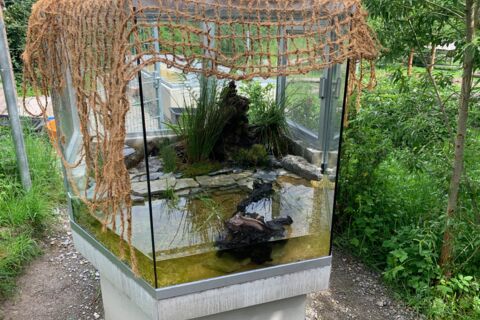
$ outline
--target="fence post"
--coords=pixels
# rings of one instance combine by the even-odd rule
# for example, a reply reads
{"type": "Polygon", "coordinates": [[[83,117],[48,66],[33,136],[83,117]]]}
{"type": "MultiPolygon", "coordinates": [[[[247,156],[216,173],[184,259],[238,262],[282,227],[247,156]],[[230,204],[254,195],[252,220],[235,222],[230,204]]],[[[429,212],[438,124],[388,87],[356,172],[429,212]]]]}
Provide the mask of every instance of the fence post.
{"type": "Polygon", "coordinates": [[[24,139],[21,125],[19,117],[15,82],[12,68],[12,64],[8,45],[6,31],[3,14],[2,0],[0,0],[0,66],[1,76],[11,127],[13,140],[15,147],[17,162],[19,168],[22,184],[25,190],[30,190],[32,185],[27,157],[24,143],[24,139]]]}

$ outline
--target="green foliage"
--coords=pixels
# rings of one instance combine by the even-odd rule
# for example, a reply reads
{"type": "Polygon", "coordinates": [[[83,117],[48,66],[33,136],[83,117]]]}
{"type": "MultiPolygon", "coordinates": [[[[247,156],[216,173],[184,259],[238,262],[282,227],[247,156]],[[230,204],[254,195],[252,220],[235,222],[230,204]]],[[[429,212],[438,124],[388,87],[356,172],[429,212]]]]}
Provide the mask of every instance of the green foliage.
{"type": "Polygon", "coordinates": [[[472,320],[480,318],[480,282],[475,278],[471,276],[464,276],[460,274],[450,279],[446,279],[442,278],[434,288],[433,293],[433,298],[429,301],[430,305],[428,315],[435,319],[459,319],[472,320]]]}
{"type": "MultiPolygon", "coordinates": [[[[452,144],[457,103],[451,94],[458,89],[447,72],[434,72],[442,99],[446,101],[443,112],[438,106],[433,89],[422,73],[407,78],[399,69],[379,70],[379,86],[372,92],[364,92],[362,99],[362,108],[357,115],[353,106],[349,127],[345,129],[340,176],[336,229],[340,234],[337,243],[350,248],[370,265],[383,272],[385,280],[414,307],[434,319],[478,319],[478,278],[480,274],[480,230],[478,204],[480,185],[478,155],[480,151],[480,131],[471,118],[467,142],[465,162],[466,174],[461,186],[459,213],[452,221],[454,241],[453,277],[449,280],[443,279],[438,262],[445,223],[446,198],[453,150],[452,144]],[[470,291],[462,291],[457,285],[460,275],[468,278],[459,283],[470,291]]],[[[474,120],[477,111],[472,110],[474,120]]]]}
{"type": "Polygon", "coordinates": [[[263,166],[267,165],[269,161],[268,156],[267,150],[264,146],[259,144],[255,144],[249,149],[239,149],[233,156],[233,160],[245,166],[263,166]]]}
{"type": "Polygon", "coordinates": [[[185,97],[185,102],[186,108],[179,121],[178,125],[173,125],[169,124],[170,128],[185,142],[185,149],[188,162],[193,163],[208,160],[220,136],[227,121],[231,115],[229,108],[222,108],[222,102],[223,98],[218,89],[218,84],[215,79],[202,77],[200,80],[200,93],[198,97],[192,94],[191,99],[193,103],[188,103],[185,97]]]}
{"type": "MultiPolygon", "coordinates": [[[[41,237],[46,229],[52,216],[52,208],[60,202],[63,197],[63,185],[57,159],[46,134],[41,134],[25,131],[25,144],[29,160],[33,185],[31,190],[27,192],[22,189],[14,151],[14,147],[9,129],[0,127],[0,299],[4,298],[11,293],[14,287],[15,277],[21,272],[24,265],[40,252],[35,240],[41,237]]],[[[28,123],[24,124],[28,127],[28,123]]]]}
{"type": "Polygon", "coordinates": [[[5,10],[4,15],[8,40],[14,71],[18,76],[22,71],[22,61],[21,56],[24,50],[26,41],[26,35],[31,8],[35,0],[5,0],[5,10]]]}
{"type": "Polygon", "coordinates": [[[222,165],[221,164],[217,162],[207,161],[201,161],[203,162],[199,162],[188,164],[183,165],[180,169],[184,176],[188,178],[193,178],[197,176],[206,175],[211,172],[213,172],[221,169],[222,165]]]}
{"type": "Polygon", "coordinates": [[[174,148],[171,144],[166,144],[160,147],[160,156],[163,161],[163,171],[167,173],[176,171],[177,167],[177,161],[178,161],[176,152],[174,148]]]}
{"type": "Polygon", "coordinates": [[[273,90],[273,86],[269,84],[263,88],[259,82],[252,81],[241,87],[241,92],[246,95],[250,102],[249,119],[252,124],[256,126],[256,133],[261,143],[265,145],[269,152],[279,155],[283,154],[286,148],[285,137],[288,133],[288,127],[285,110],[286,110],[287,101],[277,103],[274,98],[273,90]]]}

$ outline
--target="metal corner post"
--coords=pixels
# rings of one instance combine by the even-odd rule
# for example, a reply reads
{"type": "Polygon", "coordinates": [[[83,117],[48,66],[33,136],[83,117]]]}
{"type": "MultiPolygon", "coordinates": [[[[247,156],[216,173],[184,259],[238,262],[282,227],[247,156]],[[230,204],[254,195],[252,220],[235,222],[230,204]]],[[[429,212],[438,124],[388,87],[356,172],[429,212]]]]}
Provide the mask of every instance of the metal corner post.
{"type": "Polygon", "coordinates": [[[23,134],[18,112],[17,101],[16,88],[8,44],[6,31],[3,14],[3,7],[0,5],[0,65],[1,77],[10,121],[12,130],[12,137],[14,142],[18,167],[19,167],[20,174],[23,187],[27,190],[31,189],[32,185],[29,168],[28,159],[26,153],[23,134]]]}

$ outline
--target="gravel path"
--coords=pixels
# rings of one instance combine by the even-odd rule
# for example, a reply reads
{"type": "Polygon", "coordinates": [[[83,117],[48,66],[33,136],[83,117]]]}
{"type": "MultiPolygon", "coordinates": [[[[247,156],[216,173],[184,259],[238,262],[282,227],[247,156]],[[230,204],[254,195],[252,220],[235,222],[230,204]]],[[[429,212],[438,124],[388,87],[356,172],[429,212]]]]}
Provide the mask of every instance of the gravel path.
{"type": "Polygon", "coordinates": [[[333,265],[329,291],[323,292],[310,295],[307,307],[307,320],[341,320],[345,319],[372,320],[412,320],[423,319],[410,310],[400,302],[393,298],[391,293],[382,282],[379,274],[371,271],[356,259],[342,250],[336,249],[333,253],[333,265]]]}
{"type": "Polygon", "coordinates": [[[64,212],[58,211],[58,222],[50,234],[41,245],[44,254],[31,264],[17,282],[18,288],[16,296],[0,305],[0,319],[8,320],[91,320],[103,319],[103,311],[99,279],[99,275],[93,266],[78,253],[74,248],[69,228],[69,224],[64,212]]]}
{"type": "MultiPolygon", "coordinates": [[[[96,320],[103,319],[103,314],[99,279],[99,275],[93,266],[88,263],[73,247],[68,222],[63,212],[59,211],[59,223],[42,245],[45,254],[32,263],[18,282],[18,291],[16,296],[0,305],[0,319],[7,320],[96,320]]],[[[307,310],[307,320],[341,320],[345,319],[374,320],[413,320],[420,319],[411,311],[400,303],[394,300],[380,280],[380,275],[370,271],[363,265],[349,255],[337,249],[334,253],[331,287],[329,291],[310,295],[307,310]]]]}

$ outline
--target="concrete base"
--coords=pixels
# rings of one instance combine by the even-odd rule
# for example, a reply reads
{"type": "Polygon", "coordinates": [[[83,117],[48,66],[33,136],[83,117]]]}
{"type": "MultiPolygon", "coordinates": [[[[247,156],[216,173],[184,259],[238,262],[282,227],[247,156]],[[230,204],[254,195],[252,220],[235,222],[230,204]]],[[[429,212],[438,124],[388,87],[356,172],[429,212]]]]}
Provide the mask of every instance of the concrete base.
{"type": "MultiPolygon", "coordinates": [[[[247,319],[252,320],[305,320],[306,295],[299,296],[254,306],[221,313],[209,316],[197,318],[199,320],[243,320],[247,319]]],[[[120,291],[105,277],[101,276],[101,285],[103,302],[105,314],[105,320],[148,320],[150,319],[130,298],[120,291]]]]}
{"type": "Polygon", "coordinates": [[[107,278],[102,275],[100,279],[101,285],[102,296],[103,304],[105,315],[105,320],[149,320],[149,317],[127,296],[123,293],[118,290],[107,278]]]}
{"type": "Polygon", "coordinates": [[[247,308],[240,309],[215,315],[206,317],[196,318],[199,320],[276,320],[305,320],[306,300],[306,295],[291,298],[263,304],[247,308]]]}
{"type": "Polygon", "coordinates": [[[72,231],[75,247],[100,271],[103,302],[107,320],[183,320],[192,319],[215,320],[239,320],[243,319],[262,320],[303,320],[305,316],[305,301],[307,293],[320,291],[328,288],[331,265],[331,256],[314,260],[257,270],[191,283],[164,288],[154,289],[143,280],[135,277],[125,265],[76,224],[72,222],[72,231]],[[307,268],[300,268],[305,265],[311,266],[307,268]]]}

